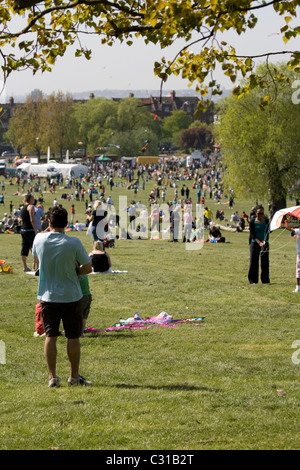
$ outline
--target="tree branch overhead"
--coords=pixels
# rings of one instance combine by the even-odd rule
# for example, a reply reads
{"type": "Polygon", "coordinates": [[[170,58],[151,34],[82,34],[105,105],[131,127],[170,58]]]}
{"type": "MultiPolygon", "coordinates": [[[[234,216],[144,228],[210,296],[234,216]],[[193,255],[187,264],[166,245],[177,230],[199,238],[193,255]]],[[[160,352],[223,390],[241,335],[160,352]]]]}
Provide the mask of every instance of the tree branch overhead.
{"type": "MultiPolygon", "coordinates": [[[[283,24],[279,32],[285,44],[300,35],[300,27],[293,25],[296,18],[299,1],[293,0],[286,2],[275,0],[267,2],[248,0],[237,2],[230,0],[198,1],[150,0],[124,0],[120,1],[92,0],[70,2],[63,0],[48,0],[41,2],[34,0],[15,0],[0,3],[0,39],[1,53],[0,62],[5,80],[13,71],[31,67],[33,73],[39,71],[51,71],[58,57],[62,57],[71,45],[77,44],[75,56],[84,55],[88,60],[92,55],[92,51],[87,50],[80,39],[81,33],[99,35],[102,44],[113,45],[116,40],[133,46],[136,37],[142,37],[146,43],[160,44],[163,49],[174,43],[178,38],[186,40],[186,47],[180,50],[173,60],[162,59],[154,64],[154,72],[164,83],[171,74],[180,75],[191,84],[196,83],[196,88],[204,97],[208,92],[208,88],[213,88],[214,93],[220,93],[219,85],[211,77],[218,64],[226,75],[234,85],[238,76],[246,79],[251,77],[250,87],[260,86],[263,82],[254,72],[254,58],[275,55],[283,51],[268,51],[264,54],[259,54],[254,51],[252,55],[237,54],[234,47],[218,39],[224,31],[232,31],[241,34],[250,29],[254,29],[258,21],[257,12],[263,10],[271,10],[282,18],[283,24]],[[13,19],[17,16],[21,25],[18,31],[13,31],[13,19]],[[199,46],[197,52],[190,52],[189,43],[199,46]]],[[[291,55],[288,64],[291,69],[300,72],[300,51],[291,49],[282,53],[291,55]]],[[[237,94],[246,92],[240,85],[236,90],[237,94]]]]}

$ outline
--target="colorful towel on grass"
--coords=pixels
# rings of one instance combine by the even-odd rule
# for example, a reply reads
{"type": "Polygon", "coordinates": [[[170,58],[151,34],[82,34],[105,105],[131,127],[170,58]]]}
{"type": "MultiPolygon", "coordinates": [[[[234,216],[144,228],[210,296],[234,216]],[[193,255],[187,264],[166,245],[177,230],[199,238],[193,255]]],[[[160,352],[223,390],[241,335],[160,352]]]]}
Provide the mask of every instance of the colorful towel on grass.
{"type": "Polygon", "coordinates": [[[147,319],[142,319],[137,312],[134,317],[129,318],[126,320],[121,319],[119,322],[104,330],[93,328],[86,328],[85,333],[97,333],[108,332],[123,329],[147,329],[149,328],[166,326],[169,327],[177,327],[181,323],[191,323],[197,326],[200,326],[204,323],[197,323],[203,321],[205,317],[195,317],[188,319],[182,319],[174,320],[172,316],[168,315],[166,312],[162,312],[158,315],[147,319]]]}
{"type": "Polygon", "coordinates": [[[109,274],[119,274],[128,273],[128,271],[114,270],[107,270],[109,271],[101,272],[96,272],[92,271],[91,273],[88,274],[94,275],[109,274]]]}

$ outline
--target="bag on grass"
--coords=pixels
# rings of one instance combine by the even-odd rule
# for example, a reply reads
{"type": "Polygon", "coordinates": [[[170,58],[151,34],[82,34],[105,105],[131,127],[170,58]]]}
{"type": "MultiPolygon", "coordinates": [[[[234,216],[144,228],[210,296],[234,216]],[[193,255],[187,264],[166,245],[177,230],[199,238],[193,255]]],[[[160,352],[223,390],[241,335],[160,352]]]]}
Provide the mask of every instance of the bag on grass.
{"type": "Polygon", "coordinates": [[[39,335],[43,335],[44,333],[43,324],[42,326],[41,308],[41,304],[39,303],[37,304],[36,305],[36,328],[35,326],[36,331],[39,335]]]}

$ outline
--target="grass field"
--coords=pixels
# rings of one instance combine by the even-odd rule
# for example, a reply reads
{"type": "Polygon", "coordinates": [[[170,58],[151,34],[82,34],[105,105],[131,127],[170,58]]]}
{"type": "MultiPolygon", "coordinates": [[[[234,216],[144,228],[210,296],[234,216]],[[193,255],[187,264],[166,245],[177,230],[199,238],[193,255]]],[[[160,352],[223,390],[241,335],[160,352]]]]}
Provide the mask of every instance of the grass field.
{"type": "MultiPolygon", "coordinates": [[[[299,449],[299,380],[300,366],[293,343],[300,341],[299,320],[300,295],[293,293],[295,282],[296,244],[288,232],[278,230],[271,234],[270,285],[248,285],[247,278],[249,258],[248,233],[221,232],[226,238],[226,244],[205,244],[201,250],[187,251],[184,243],[171,243],[161,240],[119,240],[110,252],[114,269],[127,270],[129,274],[89,276],[93,302],[87,326],[105,329],[137,312],[145,319],[165,311],[175,319],[205,317],[202,326],[184,322],[173,328],[165,327],[137,330],[122,330],[86,335],[81,340],[81,374],[93,381],[93,387],[72,389],[66,385],[69,372],[65,336],[58,338],[58,371],[62,384],[61,388],[49,390],[47,372],[43,352],[44,338],[34,338],[36,297],[38,278],[23,274],[20,255],[21,239],[19,235],[0,234],[0,258],[13,267],[13,274],[0,274],[0,339],[5,346],[5,363],[0,364],[0,449],[122,450],[299,449]]],[[[145,203],[154,183],[152,179],[136,198],[123,188],[115,187],[112,192],[115,202],[121,194],[145,203]]],[[[10,199],[16,208],[22,200],[22,196],[11,196],[17,189],[6,184],[5,209],[0,208],[0,217],[8,211],[10,199]]],[[[88,252],[92,249],[92,238],[84,232],[70,232],[70,236],[80,237],[88,252]]],[[[255,201],[235,201],[234,210],[249,212],[255,201]]],[[[218,206],[212,199],[206,203],[214,212],[221,206],[229,220],[231,212],[227,205],[218,206]]],[[[76,218],[84,222],[84,203],[76,202],[76,218]]],[[[48,193],[44,195],[46,209],[53,204],[53,195],[48,193]]],[[[71,202],[59,200],[62,188],[57,191],[58,200],[69,210],[71,202]]],[[[173,198],[173,189],[168,189],[167,200],[173,198]]],[[[195,200],[195,189],[191,196],[195,200]]]]}

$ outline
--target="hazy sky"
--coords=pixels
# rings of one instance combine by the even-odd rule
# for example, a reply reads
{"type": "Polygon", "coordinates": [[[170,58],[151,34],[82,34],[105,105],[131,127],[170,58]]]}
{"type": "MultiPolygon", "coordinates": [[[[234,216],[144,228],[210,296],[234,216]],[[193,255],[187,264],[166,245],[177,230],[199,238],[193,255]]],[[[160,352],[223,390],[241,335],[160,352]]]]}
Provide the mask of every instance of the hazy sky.
{"type": "MultiPolygon", "coordinates": [[[[34,77],[30,71],[14,72],[8,79],[4,93],[0,99],[2,102],[11,96],[26,95],[35,89],[40,89],[46,94],[59,91],[72,93],[84,91],[110,89],[137,90],[155,90],[159,91],[161,82],[154,74],[153,70],[154,62],[165,56],[167,60],[171,60],[184,44],[183,42],[176,42],[169,48],[161,50],[159,46],[147,45],[141,40],[137,41],[131,47],[117,43],[113,47],[99,45],[100,40],[94,37],[86,39],[85,45],[92,48],[92,59],[89,61],[83,58],[74,58],[74,49],[69,51],[63,58],[59,58],[52,72],[37,73],[34,77]]],[[[290,50],[297,47],[294,40],[285,45],[278,33],[279,29],[284,23],[284,19],[277,16],[270,7],[267,12],[260,13],[260,20],[258,26],[252,31],[242,36],[227,33],[221,40],[225,40],[236,47],[236,51],[245,54],[290,50]]],[[[188,89],[188,83],[177,76],[169,79],[164,85],[164,89],[169,90],[188,89]]],[[[232,86],[229,80],[224,79],[221,74],[215,73],[216,78],[221,81],[221,85],[228,89],[232,86]]],[[[194,46],[192,50],[197,53],[199,46],[194,46]]],[[[272,59],[277,62],[280,57],[272,59]]],[[[282,56],[282,60],[287,58],[282,56]]]]}

